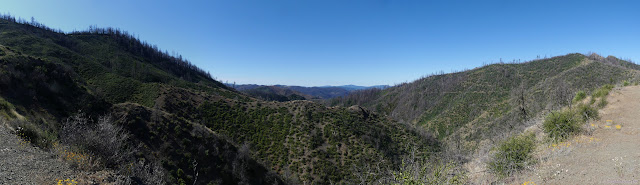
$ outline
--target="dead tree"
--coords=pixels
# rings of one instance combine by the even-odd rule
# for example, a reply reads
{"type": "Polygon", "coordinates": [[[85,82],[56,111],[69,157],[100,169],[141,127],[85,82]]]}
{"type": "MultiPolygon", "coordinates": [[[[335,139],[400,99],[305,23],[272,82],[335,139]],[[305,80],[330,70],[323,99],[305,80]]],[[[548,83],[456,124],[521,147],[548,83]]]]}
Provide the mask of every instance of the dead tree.
{"type": "Polygon", "coordinates": [[[571,108],[572,102],[572,94],[569,86],[568,86],[566,81],[563,80],[558,83],[558,85],[555,91],[555,99],[558,104],[558,105],[562,106],[565,105],[569,105],[569,108],[571,108]]]}
{"type": "Polygon", "coordinates": [[[528,118],[529,111],[528,113],[529,104],[528,100],[529,98],[527,94],[527,85],[523,81],[517,88],[516,87],[512,93],[512,96],[515,100],[515,105],[517,108],[518,114],[520,115],[521,119],[526,121],[528,118]]]}

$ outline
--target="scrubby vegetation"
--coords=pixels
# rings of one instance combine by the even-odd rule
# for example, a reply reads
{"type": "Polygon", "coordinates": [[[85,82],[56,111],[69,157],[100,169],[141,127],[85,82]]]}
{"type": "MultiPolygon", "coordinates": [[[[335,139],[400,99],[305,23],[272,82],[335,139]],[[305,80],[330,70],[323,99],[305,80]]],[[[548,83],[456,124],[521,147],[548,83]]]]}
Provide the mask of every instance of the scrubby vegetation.
{"type": "Polygon", "coordinates": [[[525,167],[535,163],[533,156],[536,149],[535,134],[533,133],[526,133],[511,137],[501,143],[494,149],[493,154],[488,164],[488,168],[494,173],[500,177],[504,177],[508,176],[525,168],[525,167]]]}
{"type": "Polygon", "coordinates": [[[597,105],[598,108],[604,108],[608,103],[607,98],[605,97],[603,97],[599,99],[597,105]]]}
{"type": "Polygon", "coordinates": [[[580,105],[576,106],[576,113],[581,116],[581,121],[585,122],[589,120],[595,120],[599,119],[598,110],[595,108],[587,104],[578,104],[580,105]]]}
{"type": "MultiPolygon", "coordinates": [[[[545,134],[551,143],[564,142],[572,136],[581,132],[585,124],[590,120],[599,119],[598,110],[592,105],[596,98],[593,96],[587,97],[585,91],[578,91],[574,97],[572,102],[577,105],[572,106],[568,106],[563,109],[553,111],[546,116],[542,125],[542,129],[545,134]],[[586,98],[590,98],[592,103],[583,103],[582,100],[586,98]]],[[[487,166],[494,174],[501,178],[509,176],[536,162],[532,157],[536,147],[536,139],[533,131],[508,138],[494,148],[487,166]]],[[[606,95],[614,86],[607,84],[597,89],[593,93],[602,100],[606,99],[606,95]]]]}
{"type": "Polygon", "coordinates": [[[264,86],[256,88],[252,89],[244,90],[242,92],[246,93],[251,96],[259,98],[266,101],[278,101],[280,102],[296,100],[306,100],[305,96],[309,97],[310,100],[311,96],[307,95],[294,91],[288,89],[284,89],[276,86],[264,86]]]}
{"type": "MultiPolygon", "coordinates": [[[[355,183],[355,166],[378,164],[381,170],[373,175],[379,178],[388,177],[390,171],[400,169],[402,157],[408,155],[407,147],[417,148],[421,157],[430,156],[439,151],[439,143],[428,133],[357,106],[349,108],[330,108],[308,101],[271,102],[258,100],[229,89],[178,55],[171,55],[116,29],[91,28],[86,31],[65,33],[47,28],[40,24],[23,22],[3,15],[0,26],[0,50],[7,51],[0,59],[0,96],[3,116],[10,118],[23,116],[24,123],[19,132],[33,144],[52,151],[74,165],[77,170],[84,170],[88,173],[98,170],[114,171],[123,177],[118,183],[177,184],[329,184],[333,183],[350,184],[355,183]],[[105,114],[114,119],[101,118],[105,114]],[[80,110],[85,116],[75,114],[80,110]]],[[[301,95],[287,95],[287,100],[302,99],[301,95]]]]}
{"type": "Polygon", "coordinates": [[[383,179],[384,182],[388,184],[401,185],[413,185],[436,184],[467,184],[466,174],[460,169],[460,165],[450,161],[448,162],[434,160],[430,160],[423,158],[417,158],[414,156],[405,158],[399,171],[392,172],[390,179],[383,179]]]}
{"type": "Polygon", "coordinates": [[[48,148],[57,140],[57,136],[53,133],[44,129],[40,128],[36,125],[30,123],[26,121],[18,119],[13,119],[7,122],[11,127],[15,128],[15,133],[29,143],[39,147],[48,148]]]}
{"type": "Polygon", "coordinates": [[[550,113],[545,119],[543,123],[543,129],[546,134],[554,141],[563,141],[567,139],[571,136],[581,131],[582,127],[582,121],[580,115],[576,111],[572,110],[562,110],[560,111],[555,111],[550,113]]]}
{"type": "Polygon", "coordinates": [[[378,164],[382,169],[391,170],[395,164],[401,164],[397,157],[408,153],[406,146],[420,147],[421,155],[436,152],[438,149],[435,142],[429,140],[428,136],[422,136],[416,131],[408,130],[401,125],[396,123],[387,122],[375,115],[358,108],[345,109],[345,108],[328,109],[312,103],[304,103],[292,104],[286,107],[271,107],[274,105],[262,105],[252,109],[240,104],[229,104],[225,102],[207,102],[197,109],[202,115],[202,122],[208,127],[225,135],[231,136],[235,142],[249,141],[257,152],[258,158],[264,161],[269,161],[274,170],[296,174],[295,180],[306,181],[312,180],[317,183],[340,182],[350,182],[354,174],[351,167],[355,165],[361,165],[367,160],[381,158],[386,160],[378,164]],[[307,170],[313,165],[313,171],[307,170]],[[256,122],[261,124],[250,124],[256,122]]]}
{"type": "MultiPolygon", "coordinates": [[[[599,108],[606,106],[606,97],[613,88],[615,86],[607,84],[595,90],[591,97],[591,102],[588,104],[580,103],[576,106],[563,110],[554,111],[547,115],[543,123],[543,131],[555,142],[563,141],[571,136],[581,131],[583,124],[590,120],[599,119],[597,108],[590,106],[595,102],[596,98],[599,98],[597,106],[599,108]]],[[[578,92],[575,99],[580,96],[587,96],[585,95],[578,95],[584,93],[578,92]]],[[[579,98],[584,100],[585,97],[579,98]]]]}
{"type": "Polygon", "coordinates": [[[593,91],[592,96],[594,98],[599,98],[607,96],[609,93],[614,87],[613,85],[607,84],[593,91]]]}
{"type": "Polygon", "coordinates": [[[542,59],[521,63],[501,63],[489,65],[465,71],[446,74],[440,73],[425,77],[410,83],[405,83],[383,90],[371,90],[353,93],[344,97],[327,100],[326,105],[360,105],[397,120],[415,123],[424,127],[441,141],[456,145],[456,141],[461,141],[461,152],[470,155],[479,147],[482,140],[491,140],[496,137],[501,137],[515,129],[524,129],[528,119],[553,110],[572,105],[575,95],[582,96],[582,93],[575,93],[580,90],[587,92],[594,90],[595,98],[605,95],[613,86],[608,86],[595,90],[603,85],[638,78],[637,65],[614,57],[601,58],[596,55],[569,54],[562,56],[542,59]]]}
{"type": "Polygon", "coordinates": [[[579,102],[585,99],[587,95],[586,92],[581,90],[581,91],[576,92],[576,94],[573,99],[573,103],[579,102]]]}
{"type": "Polygon", "coordinates": [[[12,112],[14,109],[13,105],[2,98],[0,96],[0,116],[2,116],[10,118],[14,118],[15,116],[12,112]]]}

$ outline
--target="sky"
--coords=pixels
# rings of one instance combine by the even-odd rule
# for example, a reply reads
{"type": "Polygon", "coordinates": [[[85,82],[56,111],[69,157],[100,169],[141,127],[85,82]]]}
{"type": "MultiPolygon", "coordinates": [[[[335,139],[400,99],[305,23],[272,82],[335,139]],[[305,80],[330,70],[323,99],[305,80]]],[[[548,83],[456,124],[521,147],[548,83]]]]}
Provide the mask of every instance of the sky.
{"type": "Polygon", "coordinates": [[[526,61],[546,56],[594,52],[604,56],[611,55],[638,63],[640,59],[640,2],[629,1],[511,0],[492,1],[362,0],[219,0],[195,1],[159,0],[70,0],[66,1],[38,0],[1,0],[0,12],[29,20],[33,18],[49,27],[65,31],[84,30],[93,25],[100,27],[115,27],[136,34],[139,38],[170,52],[175,51],[222,82],[242,84],[322,86],[327,85],[391,85],[412,81],[435,72],[449,72],[470,69],[491,63],[516,60],[526,61]]]}

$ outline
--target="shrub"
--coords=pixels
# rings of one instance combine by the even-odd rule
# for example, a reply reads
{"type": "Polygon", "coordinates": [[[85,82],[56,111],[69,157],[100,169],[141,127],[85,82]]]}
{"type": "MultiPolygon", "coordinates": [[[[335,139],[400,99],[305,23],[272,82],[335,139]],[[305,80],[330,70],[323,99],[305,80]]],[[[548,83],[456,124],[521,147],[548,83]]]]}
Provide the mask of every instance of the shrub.
{"type": "Polygon", "coordinates": [[[488,167],[492,172],[500,177],[505,177],[510,175],[518,171],[523,169],[528,165],[535,163],[533,157],[533,153],[536,147],[535,141],[535,137],[534,133],[529,133],[527,134],[523,134],[509,138],[503,142],[497,147],[488,164],[488,167]]]}
{"type": "MultiPolygon", "coordinates": [[[[599,119],[599,117],[597,109],[586,104],[581,104],[576,107],[576,113],[580,115],[583,121],[587,121],[591,119],[599,119]]],[[[606,99],[604,98],[603,98],[601,99],[606,99]]]]}
{"type": "Polygon", "coordinates": [[[590,98],[589,104],[592,105],[596,102],[596,99],[592,97],[593,98],[590,98]]]}
{"type": "Polygon", "coordinates": [[[79,114],[70,118],[64,123],[60,133],[60,139],[66,144],[80,149],[89,151],[102,159],[103,164],[107,165],[107,167],[114,167],[125,162],[130,155],[130,154],[135,153],[131,148],[126,148],[126,142],[129,136],[122,127],[113,124],[110,118],[105,116],[100,118],[96,124],[92,122],[82,114],[79,114]]]}
{"type": "Polygon", "coordinates": [[[585,92],[581,90],[582,91],[578,91],[575,96],[573,100],[574,103],[578,102],[586,98],[586,92],[585,92]]]}
{"type": "Polygon", "coordinates": [[[391,177],[387,183],[383,177],[383,184],[406,185],[435,184],[466,184],[467,179],[466,174],[460,171],[457,164],[451,161],[447,162],[436,160],[419,159],[415,157],[405,158],[402,163],[401,170],[392,172],[391,177]]]}
{"type": "Polygon", "coordinates": [[[133,165],[132,174],[132,175],[141,179],[139,180],[145,183],[143,184],[164,184],[166,175],[163,168],[162,168],[160,164],[156,163],[146,162],[143,160],[139,160],[137,165],[133,165]]]}
{"type": "Polygon", "coordinates": [[[562,141],[566,139],[570,136],[580,131],[581,129],[581,119],[578,114],[577,114],[572,110],[566,110],[562,111],[555,111],[549,114],[545,119],[543,123],[543,130],[549,137],[551,139],[555,141],[562,141]]]}
{"type": "Polygon", "coordinates": [[[596,98],[599,97],[603,97],[609,94],[609,93],[613,88],[615,86],[609,84],[602,86],[603,87],[597,89],[592,93],[592,97],[596,98]]]}
{"type": "Polygon", "coordinates": [[[602,97],[598,102],[597,107],[600,108],[604,108],[608,103],[607,99],[605,98],[607,97],[602,97]]]}
{"type": "Polygon", "coordinates": [[[623,81],[623,86],[627,86],[631,85],[629,81],[628,80],[624,80],[626,81],[623,81]]]}
{"type": "Polygon", "coordinates": [[[56,139],[57,139],[53,133],[48,131],[44,131],[37,126],[29,122],[17,119],[12,120],[8,122],[12,127],[16,128],[15,134],[19,136],[27,142],[39,147],[44,148],[49,148],[56,139]]]}
{"type": "Polygon", "coordinates": [[[14,108],[14,106],[10,103],[5,100],[1,97],[0,98],[0,116],[3,116],[9,118],[15,118],[15,116],[12,112],[12,111],[14,108]]]}
{"type": "Polygon", "coordinates": [[[67,119],[63,124],[59,133],[61,141],[65,144],[71,146],[70,153],[65,150],[66,155],[79,156],[83,156],[98,157],[98,159],[103,166],[97,166],[89,163],[88,168],[92,168],[105,167],[119,170],[118,173],[129,177],[117,180],[122,182],[117,184],[131,184],[130,181],[138,181],[147,184],[162,184],[165,180],[165,173],[161,166],[153,161],[145,162],[145,158],[135,159],[138,148],[128,141],[130,136],[126,130],[121,126],[114,123],[109,116],[102,116],[95,122],[80,113],[67,119]]]}

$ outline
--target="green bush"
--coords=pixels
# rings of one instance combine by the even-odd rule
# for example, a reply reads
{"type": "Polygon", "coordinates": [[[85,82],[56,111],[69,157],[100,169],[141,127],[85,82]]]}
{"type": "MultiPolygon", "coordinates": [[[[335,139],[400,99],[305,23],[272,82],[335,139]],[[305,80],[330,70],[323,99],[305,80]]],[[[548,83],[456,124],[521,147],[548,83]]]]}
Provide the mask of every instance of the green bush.
{"type": "Polygon", "coordinates": [[[578,91],[575,96],[573,100],[574,103],[578,102],[586,98],[586,92],[585,92],[581,90],[582,91],[578,91]]]}
{"type": "Polygon", "coordinates": [[[611,90],[612,90],[614,86],[609,84],[607,84],[602,87],[597,89],[592,93],[592,97],[594,97],[594,98],[607,96],[611,90]]]}
{"type": "Polygon", "coordinates": [[[626,81],[623,81],[623,86],[627,86],[631,85],[629,81],[628,80],[624,80],[626,81]]]}
{"type": "Polygon", "coordinates": [[[607,99],[605,98],[607,97],[602,97],[598,102],[597,107],[600,108],[604,108],[608,103],[607,99]]]}
{"type": "Polygon", "coordinates": [[[492,156],[488,166],[492,172],[500,177],[505,177],[510,175],[513,173],[523,169],[528,165],[535,163],[533,156],[536,147],[535,140],[535,133],[529,133],[512,137],[503,142],[496,148],[494,148],[496,151],[492,156]]]}
{"type": "Polygon", "coordinates": [[[3,116],[9,118],[14,118],[15,116],[12,112],[12,111],[14,108],[14,106],[10,103],[5,100],[1,97],[0,98],[0,116],[3,116]]]}
{"type": "MultiPolygon", "coordinates": [[[[586,104],[581,104],[576,107],[576,113],[580,115],[583,121],[587,121],[591,119],[599,119],[599,117],[597,109],[586,104]]],[[[603,97],[602,99],[604,99],[603,97]]]]}
{"type": "Polygon", "coordinates": [[[53,142],[57,140],[56,134],[48,131],[44,131],[37,126],[31,123],[21,120],[15,119],[11,121],[10,120],[9,124],[16,128],[15,134],[17,135],[27,142],[39,147],[45,148],[49,148],[53,143],[53,142]]]}
{"type": "Polygon", "coordinates": [[[575,111],[571,110],[565,110],[563,111],[555,111],[549,114],[545,119],[543,123],[543,130],[549,137],[551,139],[555,141],[562,141],[566,140],[570,136],[580,131],[581,131],[581,118],[575,111]]]}
{"type": "Polygon", "coordinates": [[[393,171],[391,174],[390,182],[383,182],[383,184],[404,185],[442,184],[467,184],[467,177],[465,173],[459,170],[460,165],[450,161],[448,162],[436,160],[418,159],[413,159],[404,159],[400,171],[393,171]]]}

